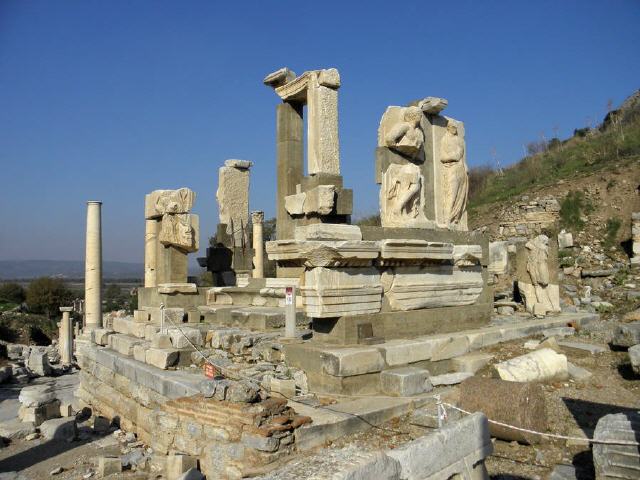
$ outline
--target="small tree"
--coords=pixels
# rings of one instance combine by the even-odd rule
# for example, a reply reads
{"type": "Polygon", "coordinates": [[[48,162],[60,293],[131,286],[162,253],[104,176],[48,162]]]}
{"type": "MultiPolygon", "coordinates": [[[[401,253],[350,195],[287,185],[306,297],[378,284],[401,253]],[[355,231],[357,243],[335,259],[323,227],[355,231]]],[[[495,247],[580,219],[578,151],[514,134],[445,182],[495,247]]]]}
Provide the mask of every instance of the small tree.
{"type": "Polygon", "coordinates": [[[72,293],[66,286],[62,279],[47,277],[41,277],[32,281],[27,288],[26,297],[26,302],[30,311],[34,313],[43,313],[48,317],[57,316],[59,312],[59,307],[64,306],[72,300],[72,293]]]}
{"type": "Polygon", "coordinates": [[[0,301],[3,301],[11,303],[20,304],[24,301],[26,297],[24,288],[17,283],[14,282],[4,283],[5,284],[0,285],[0,301]]]}

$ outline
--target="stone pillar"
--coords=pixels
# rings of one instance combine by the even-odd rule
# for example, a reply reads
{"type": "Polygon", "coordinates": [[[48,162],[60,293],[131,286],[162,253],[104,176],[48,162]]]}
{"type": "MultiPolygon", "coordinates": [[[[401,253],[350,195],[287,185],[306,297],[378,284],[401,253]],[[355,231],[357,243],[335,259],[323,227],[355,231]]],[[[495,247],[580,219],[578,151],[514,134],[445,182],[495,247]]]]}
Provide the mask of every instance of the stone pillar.
{"type": "Polygon", "coordinates": [[[144,287],[157,287],[157,277],[156,273],[157,263],[157,242],[159,221],[153,219],[147,219],[145,222],[145,273],[144,287]]]}
{"type": "Polygon", "coordinates": [[[61,362],[64,364],[71,364],[73,361],[73,331],[70,313],[73,309],[72,307],[60,307],[60,310],[63,314],[61,322],[59,324],[59,336],[58,347],[61,358],[61,362]]]}
{"type": "Polygon", "coordinates": [[[88,201],[87,207],[86,246],[85,269],[85,328],[88,333],[97,328],[101,328],[102,322],[102,298],[101,293],[102,271],[101,215],[101,201],[88,201]]]}
{"type": "Polygon", "coordinates": [[[277,158],[277,196],[276,200],[277,212],[276,236],[277,240],[290,239],[294,237],[295,220],[290,217],[285,207],[285,197],[296,193],[296,186],[301,183],[304,174],[303,127],[303,104],[285,102],[277,106],[276,132],[277,158]]]}
{"type": "MultiPolygon", "coordinates": [[[[338,93],[337,88],[331,88],[321,85],[309,85],[307,94],[308,120],[308,136],[307,140],[308,174],[310,175],[322,173],[340,176],[339,140],[338,131],[338,93]]],[[[339,85],[339,76],[337,81],[339,85]]]]}
{"type": "Polygon", "coordinates": [[[254,211],[251,214],[253,233],[252,231],[253,239],[254,261],[253,278],[264,278],[264,254],[263,233],[264,211],[254,211]]]}

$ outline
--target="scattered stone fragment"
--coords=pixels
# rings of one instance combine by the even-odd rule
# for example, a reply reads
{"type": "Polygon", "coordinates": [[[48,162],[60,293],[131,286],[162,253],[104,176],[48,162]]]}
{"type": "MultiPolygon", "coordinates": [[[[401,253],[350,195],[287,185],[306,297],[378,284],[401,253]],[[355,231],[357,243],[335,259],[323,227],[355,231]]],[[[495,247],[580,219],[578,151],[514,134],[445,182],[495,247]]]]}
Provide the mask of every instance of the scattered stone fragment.
{"type": "Polygon", "coordinates": [[[255,401],[258,397],[259,390],[256,386],[245,381],[240,381],[236,382],[232,382],[227,392],[226,399],[233,402],[239,402],[250,403],[255,401]]]}
{"type": "Polygon", "coordinates": [[[618,325],[615,330],[613,335],[612,344],[619,347],[630,347],[634,345],[640,344],[640,321],[639,321],[618,325]]]}
{"type": "Polygon", "coordinates": [[[454,368],[457,372],[468,372],[474,374],[485,366],[493,359],[493,355],[481,352],[471,352],[466,354],[456,357],[451,360],[454,368]]]}
{"type": "Polygon", "coordinates": [[[529,350],[535,350],[540,344],[541,343],[537,340],[527,340],[529,341],[525,342],[524,347],[525,348],[529,350]]]}
{"type": "Polygon", "coordinates": [[[47,353],[39,350],[33,349],[29,356],[27,367],[35,374],[41,376],[46,376],[50,375],[52,370],[49,362],[47,353]]]}
{"type": "Polygon", "coordinates": [[[617,271],[614,269],[583,269],[582,272],[582,277],[605,277],[614,275],[617,271]]]}
{"type": "Polygon", "coordinates": [[[33,385],[22,388],[18,397],[19,401],[23,407],[35,407],[49,403],[55,400],[55,394],[51,385],[47,384],[40,385],[33,385]]]}
{"type": "Polygon", "coordinates": [[[562,337],[571,336],[576,333],[575,329],[571,327],[556,327],[554,328],[546,329],[542,331],[542,335],[546,338],[553,337],[562,337]]]}
{"type": "Polygon", "coordinates": [[[63,468],[62,467],[58,467],[56,468],[50,472],[50,475],[53,476],[57,475],[63,472],[63,468]]]}
{"type": "Polygon", "coordinates": [[[40,434],[47,440],[57,440],[72,441],[76,439],[78,433],[75,418],[71,417],[61,418],[47,420],[40,425],[40,434]]]}
{"type": "Polygon", "coordinates": [[[575,380],[584,381],[590,378],[593,374],[589,371],[570,362],[567,362],[569,376],[575,380]]]}
{"type": "Polygon", "coordinates": [[[513,382],[526,382],[545,381],[555,379],[566,379],[568,376],[567,357],[549,348],[545,348],[531,352],[522,356],[513,358],[495,365],[495,369],[501,379],[513,382]]]}
{"type": "Polygon", "coordinates": [[[471,377],[473,377],[473,373],[467,372],[458,372],[452,373],[439,375],[430,377],[431,384],[434,386],[451,385],[458,384],[466,380],[471,377]]]}
{"type": "Polygon", "coordinates": [[[549,477],[549,480],[578,480],[576,474],[576,468],[572,465],[556,465],[549,477]]]}
{"type": "Polygon", "coordinates": [[[630,359],[631,365],[634,372],[638,375],[640,375],[640,344],[628,348],[628,352],[630,359]]]}
{"type": "Polygon", "coordinates": [[[550,337],[545,340],[539,344],[536,348],[536,350],[547,348],[551,349],[558,353],[559,353],[563,352],[558,342],[555,337],[550,337]]]}
{"type": "Polygon", "coordinates": [[[31,441],[39,438],[40,436],[40,434],[36,432],[35,432],[26,436],[25,439],[27,441],[31,441]]]}

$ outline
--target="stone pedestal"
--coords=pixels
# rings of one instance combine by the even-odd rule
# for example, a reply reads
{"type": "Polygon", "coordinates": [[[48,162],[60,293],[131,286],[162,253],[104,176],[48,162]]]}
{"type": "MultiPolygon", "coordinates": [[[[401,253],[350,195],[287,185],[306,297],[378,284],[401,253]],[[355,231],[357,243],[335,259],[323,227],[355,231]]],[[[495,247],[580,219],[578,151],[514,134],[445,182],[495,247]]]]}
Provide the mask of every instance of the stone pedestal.
{"type": "Polygon", "coordinates": [[[59,332],[58,347],[61,358],[61,362],[64,364],[71,364],[73,361],[73,331],[72,322],[70,316],[70,312],[74,309],[71,307],[60,307],[60,310],[63,314],[61,322],[59,324],[59,332]]]}
{"type": "Polygon", "coordinates": [[[159,226],[159,222],[154,219],[149,219],[145,221],[145,276],[144,287],[153,287],[157,286],[157,278],[156,274],[157,262],[157,245],[156,247],[159,226]]]}
{"type": "Polygon", "coordinates": [[[253,230],[253,239],[254,261],[253,278],[264,278],[264,256],[263,233],[264,212],[260,211],[253,211],[251,215],[253,230]]]}
{"type": "Polygon", "coordinates": [[[101,201],[88,201],[87,207],[86,244],[85,271],[85,328],[87,332],[102,327],[102,298],[101,293],[102,271],[101,215],[101,201]]]}

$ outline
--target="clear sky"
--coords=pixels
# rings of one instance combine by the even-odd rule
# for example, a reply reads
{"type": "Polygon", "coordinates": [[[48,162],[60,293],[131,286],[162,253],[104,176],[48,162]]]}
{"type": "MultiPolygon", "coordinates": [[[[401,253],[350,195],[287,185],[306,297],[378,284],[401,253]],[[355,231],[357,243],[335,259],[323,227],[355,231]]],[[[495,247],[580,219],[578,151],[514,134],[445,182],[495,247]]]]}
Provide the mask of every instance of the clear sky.
{"type": "Polygon", "coordinates": [[[155,189],[188,186],[198,193],[194,212],[201,216],[201,245],[215,231],[217,171],[226,158],[252,159],[251,209],[275,213],[275,93],[261,83],[264,75],[286,65],[298,73],[311,69],[337,67],[343,83],[339,91],[341,162],[346,186],[354,189],[354,214],[359,216],[377,211],[377,187],[374,182],[374,152],[378,122],[386,107],[426,96],[441,96],[450,100],[446,114],[465,122],[470,166],[491,163],[493,147],[504,165],[520,159],[524,143],[556,134],[567,137],[574,129],[603,118],[609,99],[617,105],[640,86],[640,1],[392,1],[253,2],[180,1],[0,0],[0,259],[83,259],[86,200],[103,200],[104,260],[142,262],[144,237],[143,194],[155,189]]]}

